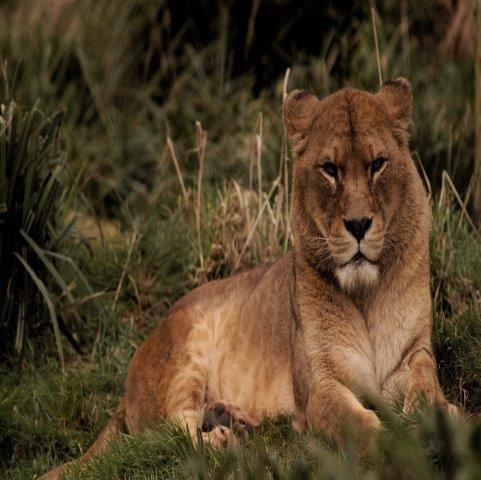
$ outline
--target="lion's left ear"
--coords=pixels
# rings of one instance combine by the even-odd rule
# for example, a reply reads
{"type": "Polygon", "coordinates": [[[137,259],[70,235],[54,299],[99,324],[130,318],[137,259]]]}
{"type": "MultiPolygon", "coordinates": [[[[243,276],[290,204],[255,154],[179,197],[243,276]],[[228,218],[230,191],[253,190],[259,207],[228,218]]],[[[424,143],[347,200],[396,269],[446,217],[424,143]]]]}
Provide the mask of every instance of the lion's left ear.
{"type": "Polygon", "coordinates": [[[388,114],[397,125],[396,126],[407,133],[411,120],[412,110],[412,92],[410,82],[406,79],[402,77],[397,78],[397,79],[386,82],[379,91],[376,96],[382,101],[386,108],[388,114]]]}

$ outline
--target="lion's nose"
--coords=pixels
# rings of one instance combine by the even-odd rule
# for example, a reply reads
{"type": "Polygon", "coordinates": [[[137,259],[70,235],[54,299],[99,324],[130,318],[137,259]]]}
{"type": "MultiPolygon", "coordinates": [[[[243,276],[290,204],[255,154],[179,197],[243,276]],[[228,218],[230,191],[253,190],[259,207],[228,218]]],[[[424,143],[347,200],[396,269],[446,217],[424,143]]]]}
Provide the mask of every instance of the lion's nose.
{"type": "Polygon", "coordinates": [[[359,242],[363,239],[366,233],[369,229],[372,223],[372,218],[363,217],[365,218],[358,219],[344,220],[344,223],[347,230],[353,235],[355,239],[359,242]]]}

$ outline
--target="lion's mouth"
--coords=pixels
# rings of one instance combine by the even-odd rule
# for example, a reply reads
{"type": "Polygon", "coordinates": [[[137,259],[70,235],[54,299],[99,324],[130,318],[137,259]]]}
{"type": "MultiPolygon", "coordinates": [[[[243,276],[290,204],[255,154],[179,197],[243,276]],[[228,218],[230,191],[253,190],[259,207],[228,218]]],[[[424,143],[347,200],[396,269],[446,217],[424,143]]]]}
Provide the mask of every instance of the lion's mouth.
{"type": "Polygon", "coordinates": [[[367,260],[365,256],[359,251],[351,258],[350,262],[353,263],[359,263],[365,260],[367,260]]]}
{"type": "Polygon", "coordinates": [[[375,263],[370,260],[360,251],[358,251],[350,260],[341,266],[342,267],[349,265],[359,265],[365,262],[373,264],[375,263]]]}

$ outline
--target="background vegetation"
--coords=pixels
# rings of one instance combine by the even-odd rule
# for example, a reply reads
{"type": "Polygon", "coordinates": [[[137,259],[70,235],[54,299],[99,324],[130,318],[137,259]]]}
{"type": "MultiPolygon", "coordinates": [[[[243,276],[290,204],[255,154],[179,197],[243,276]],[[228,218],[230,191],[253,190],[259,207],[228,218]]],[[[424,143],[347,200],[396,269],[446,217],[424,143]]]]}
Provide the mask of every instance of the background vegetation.
{"type": "Polygon", "coordinates": [[[12,0],[0,2],[0,105],[0,468],[3,478],[32,478],[55,464],[80,455],[96,436],[121,396],[126,368],[133,352],[167,308],[186,291],[199,284],[279,257],[289,246],[289,183],[291,163],[280,115],[283,93],[293,88],[308,88],[321,96],[347,85],[377,90],[379,78],[373,23],[379,41],[379,63],[383,79],[404,75],[412,81],[415,102],[411,149],[432,197],[434,224],[432,236],[432,286],[434,302],[434,341],[443,387],[451,401],[461,404],[469,418],[452,421],[429,409],[409,419],[379,406],[387,428],[378,447],[368,459],[358,460],[352,448],[340,453],[317,435],[296,436],[285,421],[266,422],[240,452],[197,451],[175,426],[161,425],[135,438],[126,436],[86,471],[73,472],[69,478],[311,478],[481,478],[481,361],[481,245],[466,211],[473,188],[474,144],[473,1],[381,1],[374,12],[365,2],[266,1],[58,0],[12,0]]]}

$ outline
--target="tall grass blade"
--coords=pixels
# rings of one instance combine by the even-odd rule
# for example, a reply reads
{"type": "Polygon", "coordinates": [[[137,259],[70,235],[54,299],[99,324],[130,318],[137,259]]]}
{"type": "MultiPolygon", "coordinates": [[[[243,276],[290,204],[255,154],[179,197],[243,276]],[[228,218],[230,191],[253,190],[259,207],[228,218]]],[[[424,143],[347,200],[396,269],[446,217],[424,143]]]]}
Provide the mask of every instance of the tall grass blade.
{"type": "Polygon", "coordinates": [[[48,309],[50,315],[50,319],[53,327],[59,358],[61,370],[65,372],[65,363],[61,335],[57,318],[54,305],[52,301],[45,285],[26,261],[16,252],[14,254],[24,267],[34,282],[42,296],[48,309]]]}

